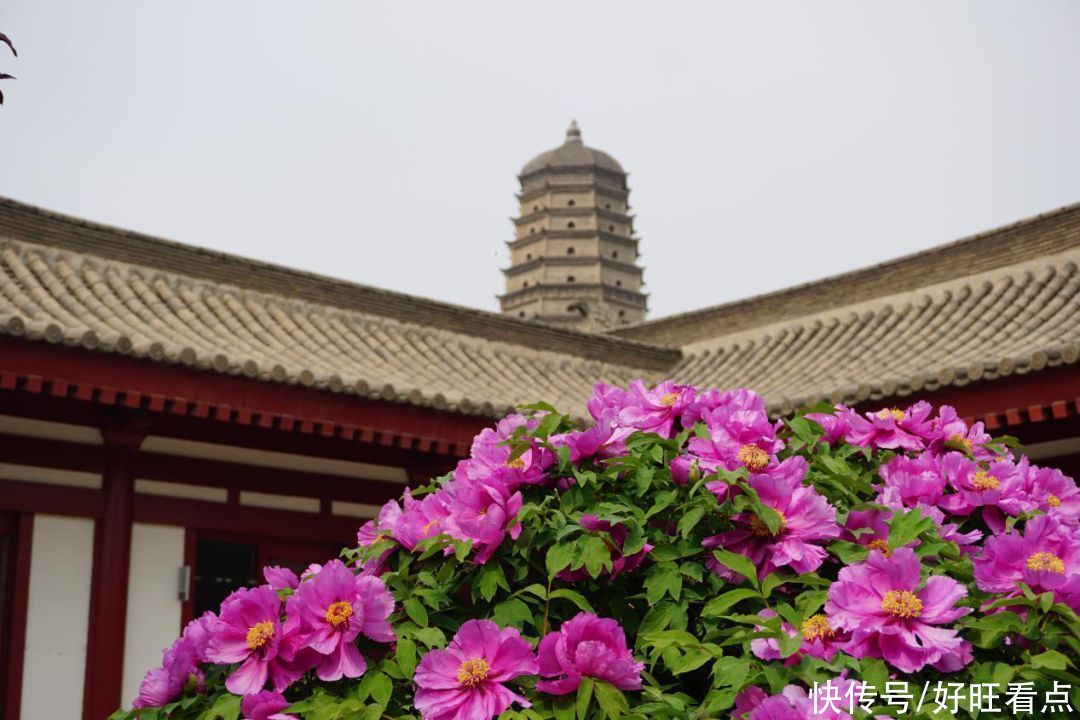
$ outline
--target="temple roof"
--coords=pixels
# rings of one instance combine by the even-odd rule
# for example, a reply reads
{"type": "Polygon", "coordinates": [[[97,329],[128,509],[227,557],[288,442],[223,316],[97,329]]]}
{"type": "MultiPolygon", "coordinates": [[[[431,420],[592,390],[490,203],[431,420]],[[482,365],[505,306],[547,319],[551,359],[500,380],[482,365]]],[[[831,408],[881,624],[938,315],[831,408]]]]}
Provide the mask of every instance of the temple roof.
{"type": "Polygon", "coordinates": [[[746,386],[764,394],[774,412],[821,399],[860,402],[994,380],[1079,361],[1080,348],[1080,204],[887,263],[746,300],[652,321],[607,335],[583,333],[351,283],[137,234],[0,199],[0,333],[231,375],[468,413],[499,414],[515,404],[543,399],[579,415],[594,383],[664,378],[718,387],[746,386]]]}
{"type": "Polygon", "coordinates": [[[679,352],[612,337],[564,330],[253,261],[83,221],[0,198],[0,333],[228,374],[470,413],[502,414],[515,404],[544,400],[579,413],[597,380],[625,383],[639,376],[653,377],[674,365],[679,352]]]}
{"type": "Polygon", "coordinates": [[[572,122],[568,129],[564,143],[558,147],[539,154],[526,164],[521,171],[520,176],[524,177],[548,168],[573,168],[596,167],[620,174],[626,174],[620,164],[609,154],[584,145],[576,120],[572,122]]]}

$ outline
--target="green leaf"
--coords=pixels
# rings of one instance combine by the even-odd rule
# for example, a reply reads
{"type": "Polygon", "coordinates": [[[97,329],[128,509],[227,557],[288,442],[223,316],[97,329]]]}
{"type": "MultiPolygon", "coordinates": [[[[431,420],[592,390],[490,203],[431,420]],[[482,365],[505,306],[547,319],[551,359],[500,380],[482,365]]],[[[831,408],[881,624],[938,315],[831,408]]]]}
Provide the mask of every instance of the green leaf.
{"type": "Polygon", "coordinates": [[[596,681],[595,690],[596,697],[602,711],[607,718],[612,719],[619,718],[629,713],[629,707],[626,699],[622,692],[613,686],[605,682],[596,681]]]}
{"type": "Polygon", "coordinates": [[[549,576],[553,577],[559,572],[571,564],[577,549],[576,543],[560,543],[549,548],[546,557],[546,568],[549,576]]]}
{"type": "Polygon", "coordinates": [[[552,708],[554,712],[555,720],[574,720],[575,716],[575,705],[572,699],[565,697],[560,697],[552,701],[552,708]]]}
{"type": "Polygon", "coordinates": [[[742,600],[758,596],[757,592],[748,588],[739,588],[729,591],[715,598],[707,603],[701,611],[701,617],[715,617],[724,615],[727,610],[742,600]]]}
{"type": "Polygon", "coordinates": [[[507,582],[504,571],[497,561],[493,560],[491,563],[484,565],[477,578],[475,584],[481,596],[486,601],[490,602],[500,587],[507,591],[511,590],[507,582]]]}
{"type": "Polygon", "coordinates": [[[1048,650],[1037,655],[1032,656],[1030,663],[1033,668],[1044,668],[1054,670],[1065,670],[1069,664],[1068,658],[1063,654],[1055,650],[1048,650]]]}
{"type": "Polygon", "coordinates": [[[493,611],[494,620],[501,626],[523,629],[526,623],[532,622],[534,616],[528,605],[519,599],[511,598],[496,605],[493,611]]]}
{"type": "Polygon", "coordinates": [[[740,574],[750,582],[753,587],[759,587],[756,567],[748,557],[722,549],[713,550],[713,556],[718,562],[736,573],[740,574]]]}
{"type": "Polygon", "coordinates": [[[409,638],[398,638],[396,645],[395,659],[407,679],[411,679],[416,665],[416,646],[414,641],[409,638]]]}
{"type": "Polygon", "coordinates": [[[704,516],[706,509],[701,506],[695,506],[685,513],[678,523],[677,530],[680,535],[684,538],[688,538],[694,528],[704,516]]]}
{"type": "Polygon", "coordinates": [[[932,519],[923,516],[919,509],[912,509],[905,512],[897,509],[887,523],[890,529],[888,540],[888,547],[893,550],[907,545],[918,538],[920,534],[935,527],[932,519]]]}
{"type": "Polygon", "coordinates": [[[578,720],[586,720],[588,708],[592,698],[594,683],[593,679],[589,677],[583,677],[578,687],[576,699],[576,712],[578,720]]]}
{"type": "Polygon", "coordinates": [[[373,700],[384,709],[389,703],[392,696],[393,688],[393,684],[390,678],[386,674],[379,672],[375,672],[370,687],[370,693],[373,700]]]}
{"type": "Polygon", "coordinates": [[[793,654],[801,648],[803,640],[801,633],[792,636],[782,629],[777,638],[779,651],[781,658],[787,658],[793,654]]]}
{"type": "Polygon", "coordinates": [[[707,662],[714,659],[713,654],[703,649],[690,649],[675,662],[670,664],[669,667],[673,674],[678,675],[694,670],[703,665],[707,662]]]}
{"type": "Polygon", "coordinates": [[[550,592],[549,599],[565,599],[570,601],[576,605],[579,609],[592,613],[596,612],[593,607],[584,596],[577,592],[569,589],[562,588],[550,592]]]}
{"type": "Polygon", "coordinates": [[[654,567],[650,572],[644,583],[646,590],[646,598],[650,604],[655,604],[667,594],[677,601],[681,595],[683,580],[677,566],[673,564],[666,563],[654,567]]]}
{"type": "Polygon", "coordinates": [[[429,619],[427,610],[421,602],[415,597],[411,597],[403,600],[403,605],[406,612],[410,619],[418,625],[424,627],[428,626],[429,619]]]}
{"type": "Polygon", "coordinates": [[[200,720],[237,720],[240,714],[241,697],[236,695],[226,693],[218,696],[210,708],[200,716],[200,720]]]}

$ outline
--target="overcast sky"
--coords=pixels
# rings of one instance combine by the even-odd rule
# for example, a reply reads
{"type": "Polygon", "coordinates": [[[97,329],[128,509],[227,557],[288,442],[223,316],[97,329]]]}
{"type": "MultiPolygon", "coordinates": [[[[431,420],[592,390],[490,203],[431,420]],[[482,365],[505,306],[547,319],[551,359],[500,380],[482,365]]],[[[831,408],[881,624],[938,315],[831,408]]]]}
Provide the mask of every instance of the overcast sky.
{"type": "Polygon", "coordinates": [[[0,70],[19,77],[2,85],[7,100],[0,110],[0,195],[159,236],[466,305],[496,310],[515,206],[516,174],[531,156],[561,143],[569,119],[577,117],[586,143],[611,153],[628,169],[653,317],[729,301],[895,257],[1080,200],[1080,3],[1074,2],[581,2],[326,2],[211,0],[2,0],[0,29],[15,40],[20,56],[0,52],[0,70]]]}

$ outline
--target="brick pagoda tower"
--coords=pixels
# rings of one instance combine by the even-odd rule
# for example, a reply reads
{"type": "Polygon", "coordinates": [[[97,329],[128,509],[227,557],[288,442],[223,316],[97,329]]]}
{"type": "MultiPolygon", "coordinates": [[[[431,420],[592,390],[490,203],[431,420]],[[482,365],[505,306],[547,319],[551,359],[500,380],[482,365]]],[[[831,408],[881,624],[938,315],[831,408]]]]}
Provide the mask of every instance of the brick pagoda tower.
{"type": "Polygon", "coordinates": [[[629,214],[627,174],[612,156],[584,145],[576,122],[571,122],[564,144],[541,154],[525,165],[520,174],[519,215],[514,220],[516,237],[510,242],[511,266],[505,269],[506,291],[500,298],[502,313],[560,326],[600,332],[619,326],[644,321],[647,308],[646,295],[643,291],[643,268],[637,264],[639,239],[633,235],[633,216],[629,214]]]}

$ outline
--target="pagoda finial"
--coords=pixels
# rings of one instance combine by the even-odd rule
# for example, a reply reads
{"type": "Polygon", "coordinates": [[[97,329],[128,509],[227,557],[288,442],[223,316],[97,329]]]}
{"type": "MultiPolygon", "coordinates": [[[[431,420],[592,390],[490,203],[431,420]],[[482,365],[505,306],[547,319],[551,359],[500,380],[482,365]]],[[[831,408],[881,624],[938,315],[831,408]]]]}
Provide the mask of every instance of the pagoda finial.
{"type": "Polygon", "coordinates": [[[566,142],[581,142],[581,132],[575,119],[572,119],[566,135],[566,142]]]}

